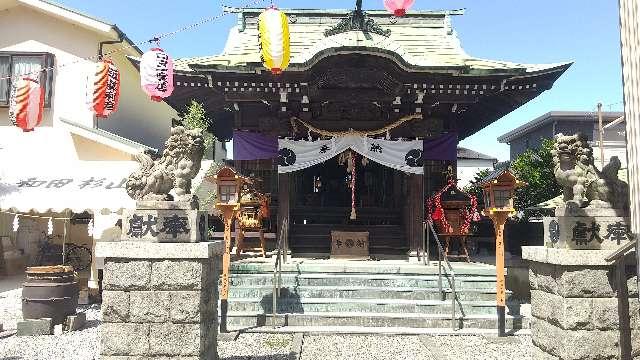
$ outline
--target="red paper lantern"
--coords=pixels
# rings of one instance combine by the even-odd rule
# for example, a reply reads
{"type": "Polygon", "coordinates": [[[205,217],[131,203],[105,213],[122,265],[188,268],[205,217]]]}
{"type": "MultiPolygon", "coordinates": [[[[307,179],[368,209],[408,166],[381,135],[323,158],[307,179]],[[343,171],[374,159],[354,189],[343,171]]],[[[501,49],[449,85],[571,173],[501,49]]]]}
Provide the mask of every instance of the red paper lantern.
{"type": "Polygon", "coordinates": [[[397,17],[401,17],[405,15],[407,11],[413,6],[415,0],[384,0],[384,5],[387,10],[392,13],[397,17]]]}
{"type": "Polygon", "coordinates": [[[41,123],[42,119],[44,104],[44,89],[40,86],[38,82],[28,77],[24,77],[16,82],[15,86],[13,87],[10,102],[9,119],[14,125],[20,127],[25,132],[33,131],[34,128],[41,123]]]}
{"type": "Polygon", "coordinates": [[[104,60],[97,63],[94,81],[93,100],[92,108],[98,118],[105,118],[117,110],[118,106],[120,91],[120,76],[119,71],[115,65],[109,60],[104,60]]]}

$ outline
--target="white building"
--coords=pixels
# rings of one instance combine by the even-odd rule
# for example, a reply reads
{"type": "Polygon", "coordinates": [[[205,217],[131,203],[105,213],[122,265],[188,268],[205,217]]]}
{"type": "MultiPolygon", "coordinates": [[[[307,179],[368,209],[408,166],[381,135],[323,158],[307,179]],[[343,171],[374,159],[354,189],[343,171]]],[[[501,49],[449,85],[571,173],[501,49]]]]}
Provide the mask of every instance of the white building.
{"type": "MultiPolygon", "coordinates": [[[[161,149],[170,132],[172,119],[179,116],[167,103],[151,101],[141,89],[138,69],[130,59],[140,57],[142,53],[118,27],[51,2],[38,0],[0,0],[0,118],[0,236],[4,243],[25,253],[27,263],[32,263],[38,250],[37,243],[48,230],[49,218],[53,218],[53,236],[67,234],[67,241],[92,246],[94,238],[110,237],[108,228],[113,228],[122,208],[135,206],[122,187],[123,181],[138,165],[132,157],[142,150],[161,149]],[[26,133],[11,124],[8,118],[8,110],[11,82],[18,77],[39,72],[46,96],[43,122],[34,131],[26,133]],[[121,87],[118,111],[107,118],[98,120],[87,105],[88,77],[95,72],[95,62],[101,53],[109,56],[120,71],[121,87]],[[94,235],[89,236],[87,226],[90,219],[94,220],[94,235]],[[20,228],[15,233],[12,226],[17,212],[20,228]],[[70,217],[77,221],[56,220],[70,217]]],[[[215,160],[220,162],[227,156],[223,145],[217,142],[215,160]]],[[[208,162],[203,164],[204,170],[212,164],[208,162]]]]}
{"type": "Polygon", "coordinates": [[[461,147],[457,147],[457,170],[458,186],[462,188],[466,187],[474,178],[479,171],[487,169],[489,170],[493,170],[495,165],[498,161],[497,159],[473,150],[461,147]]]}

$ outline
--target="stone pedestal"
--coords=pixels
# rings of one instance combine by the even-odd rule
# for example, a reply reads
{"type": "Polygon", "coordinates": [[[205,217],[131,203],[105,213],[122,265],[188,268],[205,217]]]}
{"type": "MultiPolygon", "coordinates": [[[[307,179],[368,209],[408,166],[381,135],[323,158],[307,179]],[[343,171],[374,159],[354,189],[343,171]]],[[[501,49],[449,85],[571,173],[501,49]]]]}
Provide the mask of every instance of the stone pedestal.
{"type": "Polygon", "coordinates": [[[562,249],[610,249],[615,250],[623,243],[631,240],[628,214],[620,210],[605,207],[575,208],[561,206],[557,208],[555,217],[547,217],[543,218],[545,246],[562,249]]]}
{"type": "Polygon", "coordinates": [[[101,358],[106,360],[151,358],[196,360],[217,359],[217,317],[218,279],[216,265],[223,250],[223,242],[201,243],[170,243],[126,242],[98,243],[96,247],[96,255],[105,258],[103,285],[102,324],[100,339],[101,358]]]}
{"type": "Polygon", "coordinates": [[[540,353],[534,358],[547,359],[630,359],[640,355],[640,305],[637,298],[638,291],[636,283],[635,267],[632,259],[623,259],[620,265],[624,273],[619,278],[615,266],[603,260],[613,252],[609,250],[582,250],[556,249],[545,247],[523,247],[522,257],[530,262],[531,311],[533,316],[532,333],[533,342],[540,353]]]}
{"type": "Polygon", "coordinates": [[[121,241],[136,241],[170,243],[190,243],[198,242],[204,239],[205,225],[205,213],[197,209],[197,202],[191,201],[138,201],[135,210],[129,209],[123,211],[122,232],[121,241]]]}

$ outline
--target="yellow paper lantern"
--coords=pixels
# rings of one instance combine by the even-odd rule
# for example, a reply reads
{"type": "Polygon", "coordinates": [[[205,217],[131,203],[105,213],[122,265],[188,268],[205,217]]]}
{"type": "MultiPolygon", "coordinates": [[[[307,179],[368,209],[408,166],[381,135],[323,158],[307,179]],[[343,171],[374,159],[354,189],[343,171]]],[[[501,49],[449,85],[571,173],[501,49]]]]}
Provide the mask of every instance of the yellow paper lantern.
{"type": "Polygon", "coordinates": [[[288,67],[290,59],[290,36],[288,23],[288,19],[287,15],[274,7],[270,7],[260,14],[258,21],[259,37],[261,56],[264,66],[274,74],[279,74],[288,67]]]}

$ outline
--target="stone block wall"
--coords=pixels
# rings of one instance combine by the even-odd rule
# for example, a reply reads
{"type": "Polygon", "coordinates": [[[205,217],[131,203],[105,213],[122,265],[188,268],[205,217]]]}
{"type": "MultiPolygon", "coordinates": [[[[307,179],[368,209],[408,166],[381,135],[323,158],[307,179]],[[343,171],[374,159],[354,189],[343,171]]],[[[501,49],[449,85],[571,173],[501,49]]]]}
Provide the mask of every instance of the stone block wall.
{"type": "Polygon", "coordinates": [[[102,315],[103,323],[100,336],[101,358],[107,360],[120,359],[185,359],[189,360],[210,359],[217,359],[216,339],[217,335],[217,286],[218,282],[214,259],[150,259],[106,258],[104,269],[102,315]]]}
{"type": "Polygon", "coordinates": [[[626,267],[626,286],[618,288],[615,266],[573,265],[563,265],[531,261],[530,265],[531,309],[533,318],[532,327],[532,336],[534,344],[541,350],[540,358],[551,359],[619,359],[621,338],[626,338],[630,343],[631,359],[640,356],[640,306],[635,272],[635,268],[631,266],[626,267]]]}

